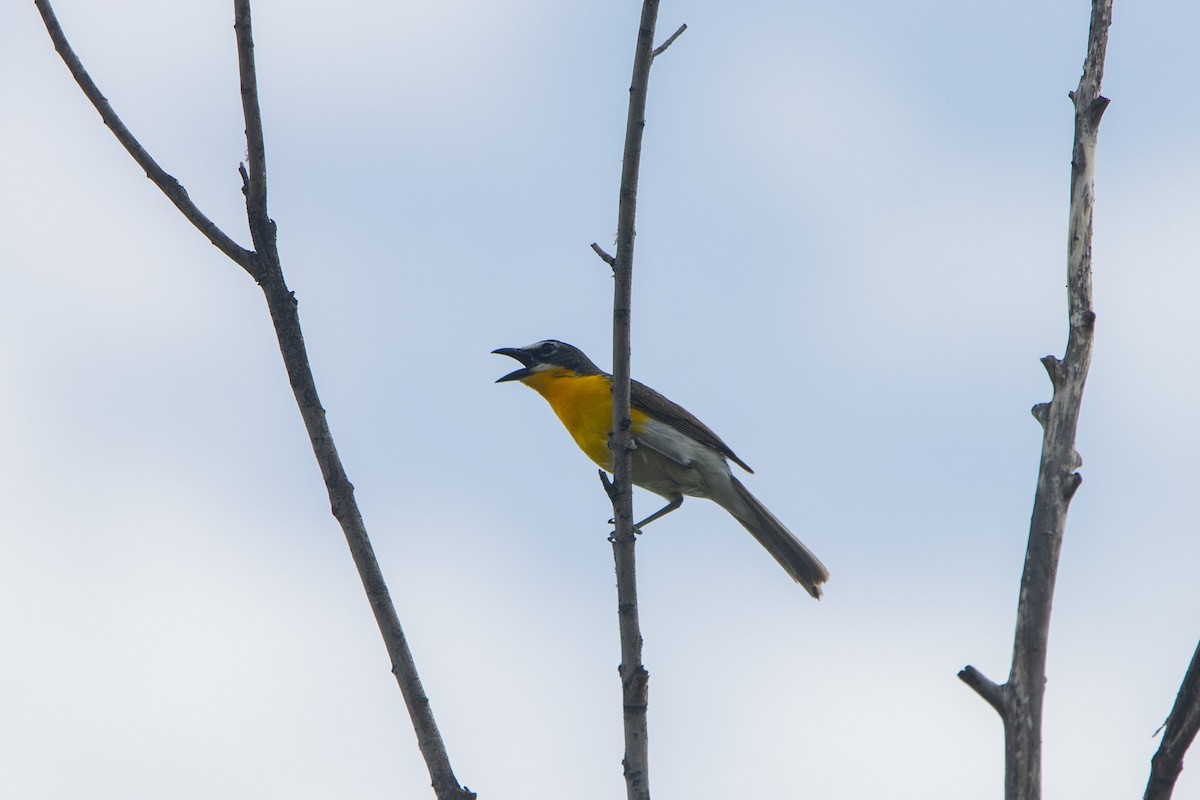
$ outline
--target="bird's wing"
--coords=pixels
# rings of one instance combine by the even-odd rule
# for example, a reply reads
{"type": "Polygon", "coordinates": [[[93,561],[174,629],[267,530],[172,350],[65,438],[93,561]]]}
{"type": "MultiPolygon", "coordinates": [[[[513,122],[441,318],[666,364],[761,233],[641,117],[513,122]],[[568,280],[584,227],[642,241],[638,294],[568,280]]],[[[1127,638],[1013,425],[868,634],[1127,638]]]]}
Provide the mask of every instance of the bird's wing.
{"type": "Polygon", "coordinates": [[[692,468],[706,449],[711,452],[712,448],[707,448],[695,439],[666,423],[650,416],[641,426],[635,438],[637,445],[656,452],[684,467],[692,468]]]}
{"type": "MultiPolygon", "coordinates": [[[[631,382],[631,406],[638,409],[654,419],[704,445],[717,451],[740,466],[748,472],[753,473],[752,469],[743,461],[708,427],[688,411],[642,383],[635,380],[631,382]]],[[[649,447],[678,462],[690,466],[691,457],[686,453],[686,447],[661,430],[644,430],[639,439],[649,447]]]]}

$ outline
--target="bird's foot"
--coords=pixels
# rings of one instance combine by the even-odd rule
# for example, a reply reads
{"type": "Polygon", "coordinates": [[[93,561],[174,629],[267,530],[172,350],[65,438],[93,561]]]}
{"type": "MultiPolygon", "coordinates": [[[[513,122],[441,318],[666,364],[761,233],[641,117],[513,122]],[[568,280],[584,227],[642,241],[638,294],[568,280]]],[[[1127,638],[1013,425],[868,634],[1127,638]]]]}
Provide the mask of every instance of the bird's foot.
{"type": "MultiPolygon", "coordinates": [[[[608,541],[611,543],[616,543],[616,536],[617,532],[614,530],[609,532],[608,541]]],[[[643,533],[642,529],[636,524],[632,526],[632,533],[636,536],[643,533]]],[[[615,525],[615,519],[609,519],[606,524],[615,525]]]]}

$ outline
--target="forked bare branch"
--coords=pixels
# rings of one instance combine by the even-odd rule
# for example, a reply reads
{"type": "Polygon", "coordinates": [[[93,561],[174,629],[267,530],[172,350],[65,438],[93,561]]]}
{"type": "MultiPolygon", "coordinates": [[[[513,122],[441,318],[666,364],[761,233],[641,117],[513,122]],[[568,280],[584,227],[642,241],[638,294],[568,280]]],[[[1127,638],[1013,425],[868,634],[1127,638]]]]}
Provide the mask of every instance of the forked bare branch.
{"type": "Polygon", "coordinates": [[[48,0],[35,0],[35,6],[38,10],[55,48],[85,95],[99,113],[104,123],[150,179],[180,211],[214,246],[257,279],[251,252],[242,247],[217,227],[191,200],[186,190],[176,179],[161,168],[124,124],[86,70],[69,43],[48,0]]]}
{"type": "Polygon", "coordinates": [[[162,170],[114,112],[69,45],[48,0],[34,0],[56,49],[83,91],[120,142],[151,179],[202,234],[257,281],[266,298],[286,370],[328,492],[333,514],[341,525],[384,642],[439,800],[469,800],[476,795],[458,784],[381,571],[319,399],[300,326],[295,297],[286,285],[278,256],[275,227],[268,214],[264,136],[257,87],[249,0],[234,0],[242,105],[246,125],[248,164],[240,166],[254,251],[242,248],[197,209],[179,182],[162,170]]]}

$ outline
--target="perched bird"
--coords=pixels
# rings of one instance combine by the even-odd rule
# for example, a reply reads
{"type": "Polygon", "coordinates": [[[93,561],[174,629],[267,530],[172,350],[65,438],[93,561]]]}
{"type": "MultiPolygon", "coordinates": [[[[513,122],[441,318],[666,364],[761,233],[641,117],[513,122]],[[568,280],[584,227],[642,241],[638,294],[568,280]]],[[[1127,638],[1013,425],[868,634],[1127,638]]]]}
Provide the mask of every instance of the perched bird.
{"type": "MultiPolygon", "coordinates": [[[[715,433],[685,409],[641,383],[631,381],[631,430],[636,446],[631,455],[633,483],[669,500],[666,506],[636,525],[641,527],[681,506],[684,495],[711,499],[727,511],[817,600],[830,574],[820,561],[764,506],[732,475],[727,458],[749,472],[754,472],[715,433]]],[[[523,365],[496,382],[519,381],[540,393],[549,403],[578,446],[599,466],[611,472],[612,376],[600,370],[581,350],[557,340],[545,340],[520,348],[499,348],[492,353],[510,356],[523,365]]]]}

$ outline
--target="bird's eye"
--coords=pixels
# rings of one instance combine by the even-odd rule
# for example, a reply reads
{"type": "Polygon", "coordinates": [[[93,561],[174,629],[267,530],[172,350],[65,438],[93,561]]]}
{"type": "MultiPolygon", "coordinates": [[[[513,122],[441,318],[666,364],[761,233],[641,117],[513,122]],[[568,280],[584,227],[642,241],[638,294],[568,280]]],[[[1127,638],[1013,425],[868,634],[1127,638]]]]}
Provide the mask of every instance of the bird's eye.
{"type": "Polygon", "coordinates": [[[551,342],[543,342],[538,348],[538,355],[542,357],[548,357],[554,354],[557,350],[557,346],[551,342]]]}

